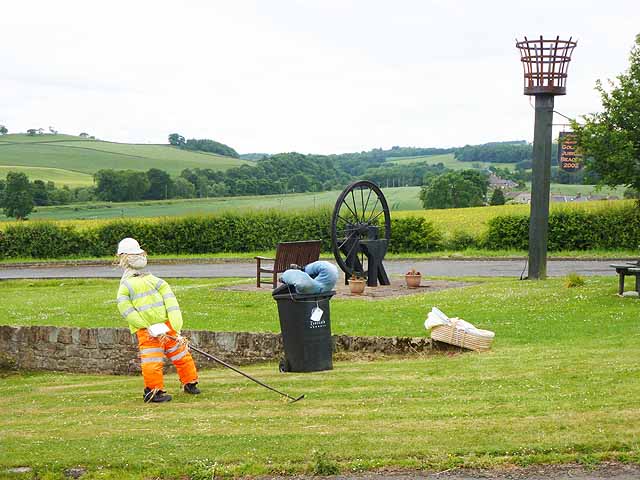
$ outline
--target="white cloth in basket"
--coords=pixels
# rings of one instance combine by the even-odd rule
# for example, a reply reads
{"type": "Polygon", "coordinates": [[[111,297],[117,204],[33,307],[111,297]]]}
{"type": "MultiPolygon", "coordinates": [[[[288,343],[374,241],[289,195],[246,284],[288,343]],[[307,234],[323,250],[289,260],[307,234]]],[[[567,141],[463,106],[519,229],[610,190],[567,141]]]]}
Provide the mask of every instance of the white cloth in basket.
{"type": "Polygon", "coordinates": [[[461,330],[468,334],[475,335],[487,338],[494,338],[495,334],[494,332],[477,328],[472,324],[456,317],[450,318],[436,307],[433,307],[424,323],[426,329],[429,330],[437,326],[442,325],[455,326],[456,330],[461,330]]]}

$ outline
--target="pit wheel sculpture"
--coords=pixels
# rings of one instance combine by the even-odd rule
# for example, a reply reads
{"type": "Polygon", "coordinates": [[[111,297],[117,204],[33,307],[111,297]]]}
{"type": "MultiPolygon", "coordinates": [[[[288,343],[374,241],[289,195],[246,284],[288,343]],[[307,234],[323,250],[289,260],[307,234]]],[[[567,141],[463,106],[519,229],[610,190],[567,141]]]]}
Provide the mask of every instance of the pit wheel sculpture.
{"type": "Polygon", "coordinates": [[[381,190],[375,183],[368,181],[358,181],[348,186],[338,197],[332,216],[331,226],[332,248],[337,264],[345,273],[345,285],[353,275],[366,277],[368,286],[377,286],[378,282],[382,285],[389,285],[390,282],[382,262],[387,250],[391,232],[391,223],[389,210],[387,202],[381,190]],[[367,270],[364,269],[366,256],[367,270]]]}

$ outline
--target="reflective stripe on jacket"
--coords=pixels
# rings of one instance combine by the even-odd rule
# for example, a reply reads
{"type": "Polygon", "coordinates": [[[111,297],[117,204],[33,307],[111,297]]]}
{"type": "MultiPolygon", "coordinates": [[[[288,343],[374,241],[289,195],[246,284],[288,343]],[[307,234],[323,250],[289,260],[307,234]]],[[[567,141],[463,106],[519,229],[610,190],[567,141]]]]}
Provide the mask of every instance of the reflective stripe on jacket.
{"type": "Polygon", "coordinates": [[[156,323],[163,323],[168,319],[171,325],[176,332],[180,333],[183,323],[181,312],[176,298],[167,282],[150,274],[131,276],[121,281],[117,295],[117,303],[120,313],[127,321],[132,333],[156,323]]]}

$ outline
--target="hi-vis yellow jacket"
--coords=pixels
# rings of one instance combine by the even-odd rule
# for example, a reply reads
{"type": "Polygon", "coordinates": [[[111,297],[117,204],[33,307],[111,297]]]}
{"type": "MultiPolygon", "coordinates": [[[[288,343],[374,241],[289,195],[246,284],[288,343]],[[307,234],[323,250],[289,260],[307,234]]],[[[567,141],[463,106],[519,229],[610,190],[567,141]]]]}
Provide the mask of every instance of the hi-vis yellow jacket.
{"type": "Polygon", "coordinates": [[[155,323],[163,323],[168,319],[175,332],[180,333],[183,323],[181,312],[176,298],[167,282],[150,274],[143,274],[131,276],[122,280],[118,289],[117,298],[118,309],[123,317],[128,321],[130,330],[133,334],[140,329],[146,328],[155,323]]]}

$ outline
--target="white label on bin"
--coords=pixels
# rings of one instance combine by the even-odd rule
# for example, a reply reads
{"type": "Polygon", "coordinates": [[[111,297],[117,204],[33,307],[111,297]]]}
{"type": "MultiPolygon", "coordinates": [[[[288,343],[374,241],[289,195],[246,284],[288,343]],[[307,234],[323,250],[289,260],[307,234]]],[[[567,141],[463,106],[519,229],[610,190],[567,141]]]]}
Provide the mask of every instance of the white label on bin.
{"type": "Polygon", "coordinates": [[[319,307],[316,307],[312,310],[310,318],[313,322],[317,322],[321,320],[323,314],[323,310],[319,307]]]}

